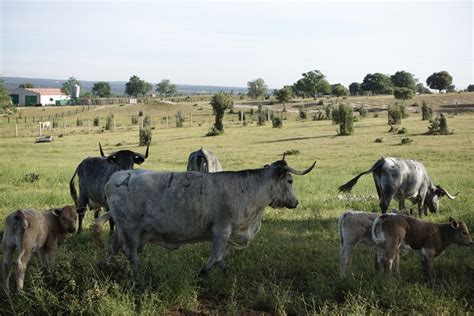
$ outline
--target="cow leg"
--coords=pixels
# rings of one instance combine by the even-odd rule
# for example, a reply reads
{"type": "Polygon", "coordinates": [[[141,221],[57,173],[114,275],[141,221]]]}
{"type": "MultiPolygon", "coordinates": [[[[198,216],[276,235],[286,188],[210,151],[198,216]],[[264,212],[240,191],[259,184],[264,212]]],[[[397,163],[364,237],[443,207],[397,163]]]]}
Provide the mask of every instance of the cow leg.
{"type": "Polygon", "coordinates": [[[400,269],[399,265],[400,253],[400,249],[399,247],[396,251],[396,254],[394,262],[395,267],[395,271],[398,277],[399,275],[400,277],[400,269]]]}
{"type": "Polygon", "coordinates": [[[385,214],[386,213],[395,192],[391,189],[389,188],[385,188],[387,189],[383,191],[380,200],[380,205],[379,203],[382,213],[383,214],[385,214]]]}
{"type": "Polygon", "coordinates": [[[109,224],[110,230],[109,235],[112,235],[113,231],[114,233],[115,223],[112,217],[109,220],[109,224]]]}
{"type": "Polygon", "coordinates": [[[3,248],[3,257],[2,274],[4,285],[6,291],[9,291],[9,279],[11,274],[12,258],[13,253],[15,249],[15,246],[8,246],[4,245],[3,248]]]}
{"type": "Polygon", "coordinates": [[[431,251],[427,250],[424,248],[422,248],[421,253],[421,259],[422,267],[424,275],[426,281],[431,283],[433,279],[434,270],[433,267],[434,255],[431,251]]]}
{"type": "Polygon", "coordinates": [[[18,292],[22,292],[24,284],[25,271],[31,256],[31,249],[23,249],[25,248],[21,249],[21,250],[17,260],[17,290],[18,292]]]}
{"type": "Polygon", "coordinates": [[[199,277],[205,276],[214,265],[219,262],[225,258],[225,254],[226,252],[228,239],[230,235],[230,229],[229,231],[213,233],[214,237],[213,236],[212,249],[212,254],[211,258],[203,268],[199,271],[199,277]]]}
{"type": "MultiPolygon", "coordinates": [[[[88,199],[86,196],[81,193],[80,194],[77,210],[84,210],[84,212],[78,212],[78,228],[77,232],[78,234],[82,232],[83,228],[83,221],[86,211],[87,211],[88,199]]],[[[82,187],[81,189],[80,187],[81,192],[83,191],[82,187]]]]}
{"type": "Polygon", "coordinates": [[[399,211],[401,211],[405,209],[405,200],[406,199],[402,198],[398,201],[399,203],[399,211]]]}
{"type": "Polygon", "coordinates": [[[422,217],[422,213],[424,212],[426,216],[427,214],[427,213],[424,206],[424,199],[420,199],[419,201],[418,199],[418,205],[417,203],[418,210],[418,214],[421,219],[422,217]]]}
{"type": "Polygon", "coordinates": [[[118,242],[122,244],[122,248],[124,253],[127,257],[132,265],[135,272],[138,271],[139,267],[138,253],[139,243],[138,237],[135,233],[131,233],[128,231],[122,230],[123,236],[123,242],[118,242]]]}
{"type": "Polygon", "coordinates": [[[117,255],[118,252],[120,247],[119,235],[120,231],[121,230],[117,229],[112,234],[110,238],[110,246],[108,255],[111,257],[117,255]]]}
{"type": "Polygon", "coordinates": [[[226,260],[228,256],[230,251],[230,247],[228,245],[227,247],[224,256],[224,257],[220,262],[220,268],[223,274],[226,275],[227,273],[227,267],[226,260]]]}

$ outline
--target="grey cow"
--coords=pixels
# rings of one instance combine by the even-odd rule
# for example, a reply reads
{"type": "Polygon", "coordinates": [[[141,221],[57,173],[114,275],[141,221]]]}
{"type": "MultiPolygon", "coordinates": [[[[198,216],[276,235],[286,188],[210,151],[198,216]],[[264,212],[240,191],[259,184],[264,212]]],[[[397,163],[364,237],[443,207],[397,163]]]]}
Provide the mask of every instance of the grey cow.
{"type": "Polygon", "coordinates": [[[439,206],[439,198],[445,196],[453,200],[458,193],[453,196],[440,186],[434,184],[430,178],[426,169],[420,161],[388,157],[384,158],[382,157],[368,170],[361,173],[345,184],[339,187],[339,191],[345,192],[349,192],[361,176],[372,173],[379,198],[380,206],[382,213],[386,213],[392,199],[395,198],[399,203],[399,209],[405,209],[405,199],[409,199],[413,203],[417,203],[419,216],[423,213],[427,215],[429,211],[436,213],[439,206]]]}
{"type": "Polygon", "coordinates": [[[139,266],[138,254],[147,242],[155,242],[168,249],[173,250],[186,244],[212,240],[212,257],[201,270],[200,275],[206,274],[215,264],[220,263],[221,269],[225,274],[226,268],[225,260],[230,248],[242,249],[248,246],[260,229],[263,211],[267,205],[273,208],[296,208],[298,202],[292,187],[293,180],[291,174],[304,175],[312,170],[316,162],[305,171],[297,171],[287,165],[284,160],[279,160],[270,165],[260,169],[211,173],[183,172],[160,172],[143,170],[121,171],[113,174],[104,188],[111,211],[99,218],[96,223],[96,236],[107,219],[112,217],[117,224],[117,228],[112,237],[110,252],[115,256],[120,246],[135,269],[139,266]]]}
{"type": "MultiPolygon", "coordinates": [[[[103,206],[107,212],[108,208],[103,188],[105,184],[113,173],[122,170],[132,170],[135,164],[141,165],[148,157],[149,149],[149,144],[144,155],[130,150],[121,150],[106,156],[105,155],[99,142],[100,153],[102,157],[88,157],[81,162],[76,169],[70,181],[70,193],[78,211],[85,210],[87,205],[91,209],[99,209],[103,206]],[[79,197],[75,188],[74,181],[76,174],[79,176],[79,188],[80,192],[79,197]]],[[[79,222],[78,233],[82,232],[82,224],[85,212],[79,212],[79,222]]],[[[114,223],[110,221],[111,233],[114,228],[114,223]]],[[[98,212],[97,210],[94,217],[98,217],[98,212]]]]}
{"type": "Polygon", "coordinates": [[[219,172],[223,170],[219,160],[217,156],[213,153],[205,148],[201,148],[201,149],[191,153],[188,159],[187,171],[210,172],[219,172]]]}

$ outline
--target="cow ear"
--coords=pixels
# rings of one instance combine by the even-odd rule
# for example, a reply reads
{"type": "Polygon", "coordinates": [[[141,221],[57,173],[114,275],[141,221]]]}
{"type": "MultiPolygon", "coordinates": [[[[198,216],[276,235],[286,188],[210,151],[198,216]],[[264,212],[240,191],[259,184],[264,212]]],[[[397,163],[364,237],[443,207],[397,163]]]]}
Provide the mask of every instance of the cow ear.
{"type": "Polygon", "coordinates": [[[141,164],[145,161],[144,157],[137,155],[136,155],[133,157],[134,163],[139,165],[141,164]]]}
{"type": "Polygon", "coordinates": [[[115,155],[110,155],[112,156],[108,156],[106,159],[108,163],[112,164],[116,164],[117,162],[117,156],[115,155]]]}
{"type": "Polygon", "coordinates": [[[412,216],[413,216],[413,208],[410,208],[408,212],[409,215],[412,216]]]}
{"type": "Polygon", "coordinates": [[[52,209],[52,214],[55,216],[60,216],[63,210],[62,208],[54,208],[56,209],[52,209]]]}
{"type": "Polygon", "coordinates": [[[450,217],[449,220],[450,223],[452,228],[457,229],[459,226],[459,224],[454,218],[450,217]]]}

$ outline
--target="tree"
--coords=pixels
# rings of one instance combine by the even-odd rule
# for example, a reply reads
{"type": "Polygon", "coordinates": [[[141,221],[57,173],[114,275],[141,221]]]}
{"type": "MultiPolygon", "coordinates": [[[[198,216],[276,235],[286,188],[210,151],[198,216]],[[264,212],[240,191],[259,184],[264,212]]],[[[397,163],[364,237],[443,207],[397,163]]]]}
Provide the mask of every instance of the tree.
{"type": "Polygon", "coordinates": [[[403,87],[399,88],[395,88],[394,91],[394,96],[396,99],[403,100],[407,100],[412,98],[414,94],[413,90],[412,90],[408,88],[403,87]]]}
{"type": "Polygon", "coordinates": [[[302,92],[306,96],[310,96],[316,99],[318,93],[325,94],[331,94],[331,87],[329,83],[324,79],[326,77],[318,70],[313,70],[302,74],[303,78],[299,79],[294,85],[294,87],[298,92],[302,92]]]}
{"type": "Polygon", "coordinates": [[[338,102],[338,98],[341,96],[345,96],[348,95],[348,89],[341,84],[334,84],[336,85],[332,85],[332,95],[336,96],[336,103],[338,102]]]}
{"type": "Polygon", "coordinates": [[[67,81],[62,84],[62,86],[61,91],[66,95],[70,96],[74,85],[78,85],[81,86],[80,82],[74,77],[72,75],[67,81]]]}
{"type": "Polygon", "coordinates": [[[228,94],[221,92],[214,95],[213,96],[211,100],[211,104],[213,108],[215,115],[215,120],[214,127],[215,131],[219,134],[223,132],[224,130],[223,123],[222,125],[222,120],[224,116],[225,110],[232,107],[233,106],[233,102],[231,98],[228,94]]]}
{"type": "Polygon", "coordinates": [[[415,90],[416,85],[416,81],[413,74],[410,73],[402,70],[403,71],[398,71],[393,75],[390,77],[394,87],[404,88],[408,88],[414,92],[415,90]]]}
{"type": "Polygon", "coordinates": [[[260,78],[255,80],[247,82],[248,90],[248,95],[253,99],[263,98],[266,96],[268,87],[265,83],[263,79],[260,78]]]}
{"type": "Polygon", "coordinates": [[[352,96],[356,96],[360,94],[361,88],[361,84],[357,82],[354,82],[349,85],[349,89],[350,93],[352,96]]]}
{"type": "Polygon", "coordinates": [[[103,97],[110,97],[111,95],[111,88],[109,83],[104,81],[95,82],[92,88],[92,93],[94,96],[103,97]]]}
{"type": "Polygon", "coordinates": [[[431,75],[427,78],[426,83],[429,88],[438,90],[438,92],[442,92],[440,91],[446,89],[452,84],[453,77],[446,71],[439,71],[441,72],[436,72],[431,75]]]}
{"type": "Polygon", "coordinates": [[[391,78],[386,75],[379,73],[375,73],[373,74],[368,74],[364,77],[363,82],[361,85],[361,90],[372,92],[372,94],[392,94],[393,93],[391,78]]]}
{"type": "Polygon", "coordinates": [[[143,96],[149,91],[152,89],[152,85],[146,81],[142,80],[137,76],[133,75],[125,85],[125,93],[128,95],[138,97],[139,95],[143,95],[143,96]]]}
{"type": "Polygon", "coordinates": [[[283,112],[286,112],[286,103],[291,100],[291,99],[293,96],[293,90],[291,86],[284,86],[284,87],[276,91],[276,95],[275,95],[279,102],[281,102],[283,105],[283,112]]]}
{"type": "Polygon", "coordinates": [[[468,84],[467,91],[470,92],[474,92],[474,84],[470,84],[469,86],[468,84]]]}
{"type": "Polygon", "coordinates": [[[421,94],[431,94],[432,92],[427,88],[422,84],[424,83],[417,83],[415,89],[416,93],[421,94]]]}
{"type": "Polygon", "coordinates": [[[4,85],[3,80],[0,79],[0,113],[6,113],[14,109],[12,104],[12,100],[9,92],[4,85]]]}
{"type": "Polygon", "coordinates": [[[456,92],[456,88],[455,85],[452,84],[450,85],[446,88],[446,92],[448,93],[452,93],[456,92]]]}
{"type": "Polygon", "coordinates": [[[177,89],[176,85],[171,83],[169,79],[162,79],[156,86],[156,92],[158,92],[160,96],[166,96],[166,97],[175,95],[177,93],[177,89]]]}
{"type": "Polygon", "coordinates": [[[21,85],[20,83],[19,88],[23,88],[25,89],[30,88],[34,88],[34,85],[31,83],[24,83],[22,84],[21,85]]]}

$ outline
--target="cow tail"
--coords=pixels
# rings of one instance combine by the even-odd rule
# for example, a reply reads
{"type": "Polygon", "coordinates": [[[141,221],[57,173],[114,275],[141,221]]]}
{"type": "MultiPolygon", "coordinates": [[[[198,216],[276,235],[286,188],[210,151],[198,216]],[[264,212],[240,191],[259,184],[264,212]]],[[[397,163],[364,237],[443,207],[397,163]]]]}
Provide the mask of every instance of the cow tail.
{"type": "Polygon", "coordinates": [[[106,222],[112,218],[112,215],[110,211],[109,211],[95,220],[92,227],[94,239],[96,243],[99,247],[104,247],[104,244],[102,238],[102,228],[105,223],[106,222]]]}
{"type": "Polygon", "coordinates": [[[78,168],[77,167],[70,181],[70,194],[74,202],[76,207],[78,207],[78,197],[74,182],[74,180],[78,170],[78,168]]]}
{"type": "Polygon", "coordinates": [[[374,172],[376,173],[382,168],[384,161],[383,157],[377,161],[376,162],[370,169],[359,174],[355,177],[346,183],[340,186],[338,189],[341,192],[350,192],[352,188],[357,182],[361,176],[374,172]]]}

